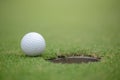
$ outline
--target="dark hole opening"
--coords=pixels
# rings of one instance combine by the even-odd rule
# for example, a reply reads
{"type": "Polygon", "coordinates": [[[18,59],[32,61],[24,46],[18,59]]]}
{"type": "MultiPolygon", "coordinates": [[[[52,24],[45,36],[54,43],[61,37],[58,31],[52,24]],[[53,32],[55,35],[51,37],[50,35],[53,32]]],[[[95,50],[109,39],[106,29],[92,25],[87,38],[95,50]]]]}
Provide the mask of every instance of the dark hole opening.
{"type": "Polygon", "coordinates": [[[79,63],[77,64],[81,63],[85,63],[94,62],[99,62],[101,58],[99,57],[85,56],[67,56],[69,57],[63,56],[59,56],[56,58],[52,59],[48,59],[48,61],[55,63],[61,63],[65,64],[65,63],[69,64],[74,63],[79,63]]]}

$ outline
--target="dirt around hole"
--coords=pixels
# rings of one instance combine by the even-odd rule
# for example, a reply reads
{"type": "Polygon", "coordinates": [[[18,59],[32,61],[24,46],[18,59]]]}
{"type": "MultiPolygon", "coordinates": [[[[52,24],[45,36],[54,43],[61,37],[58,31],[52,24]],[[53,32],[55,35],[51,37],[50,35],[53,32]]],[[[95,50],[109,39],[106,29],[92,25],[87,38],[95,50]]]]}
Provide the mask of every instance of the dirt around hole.
{"type": "Polygon", "coordinates": [[[52,59],[48,59],[48,61],[55,63],[59,63],[66,64],[64,63],[68,64],[77,63],[77,64],[82,63],[97,62],[98,62],[102,59],[99,57],[94,57],[89,55],[87,56],[66,56],[68,57],[61,55],[63,56],[58,56],[58,57],[53,59],[52,57],[52,59]]]}

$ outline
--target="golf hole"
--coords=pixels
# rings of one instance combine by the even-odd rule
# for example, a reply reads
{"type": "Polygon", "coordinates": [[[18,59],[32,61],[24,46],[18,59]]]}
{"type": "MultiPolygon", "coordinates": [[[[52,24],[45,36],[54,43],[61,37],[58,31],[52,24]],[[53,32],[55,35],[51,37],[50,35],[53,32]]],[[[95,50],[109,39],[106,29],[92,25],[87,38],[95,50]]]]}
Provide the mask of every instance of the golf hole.
{"type": "Polygon", "coordinates": [[[99,57],[95,57],[88,55],[90,56],[66,56],[68,57],[64,56],[58,56],[57,58],[51,59],[47,59],[51,62],[56,63],[60,63],[65,64],[66,63],[67,64],[78,63],[76,64],[83,63],[95,62],[99,62],[101,58],[99,57]]]}

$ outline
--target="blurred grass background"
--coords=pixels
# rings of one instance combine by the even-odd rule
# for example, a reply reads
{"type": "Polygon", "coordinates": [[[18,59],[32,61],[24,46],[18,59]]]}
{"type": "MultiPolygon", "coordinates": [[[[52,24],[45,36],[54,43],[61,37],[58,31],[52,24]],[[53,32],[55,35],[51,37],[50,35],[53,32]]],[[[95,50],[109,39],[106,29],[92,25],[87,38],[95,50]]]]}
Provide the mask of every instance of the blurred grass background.
{"type": "MultiPolygon", "coordinates": [[[[85,43],[88,42],[88,43],[93,41],[95,39],[96,40],[94,36],[95,35],[97,39],[103,41],[101,40],[108,39],[108,41],[110,37],[113,39],[117,39],[115,38],[119,37],[119,34],[114,34],[114,33],[118,33],[119,31],[120,11],[119,2],[118,0],[96,0],[98,1],[92,0],[93,1],[85,0],[74,0],[76,1],[70,0],[60,0],[62,1],[54,0],[20,0],[22,1],[14,0],[10,0],[12,1],[6,0],[1,0],[0,3],[0,36],[3,37],[5,37],[0,39],[6,40],[4,38],[11,38],[10,41],[15,35],[16,39],[19,39],[19,34],[22,38],[21,34],[23,35],[28,32],[33,31],[39,32],[45,36],[48,41],[52,41],[51,40],[53,37],[56,41],[49,42],[53,44],[57,41],[61,43],[67,41],[65,42],[71,43],[67,40],[75,41],[79,43],[83,41],[84,40],[86,40],[85,43]],[[75,37],[81,37],[79,38],[75,39],[77,38],[75,37]],[[109,34],[112,32],[113,34],[109,34]],[[101,33],[105,32],[104,33],[104,34],[101,33]]],[[[76,42],[75,45],[77,44],[76,42]]]]}
{"type": "Polygon", "coordinates": [[[17,45],[18,44],[19,44],[20,40],[24,34],[28,32],[35,31],[40,33],[43,34],[46,40],[48,46],[53,46],[52,49],[56,44],[56,47],[61,48],[74,48],[69,46],[72,46],[79,47],[88,49],[87,48],[103,46],[104,48],[104,45],[112,46],[115,44],[120,44],[118,40],[116,39],[120,38],[119,32],[120,10],[119,1],[117,0],[91,0],[93,1],[85,0],[59,0],[61,1],[55,0],[20,0],[22,1],[14,0],[10,0],[12,1],[6,0],[1,0],[0,3],[0,32],[1,40],[12,43],[10,47],[19,47],[19,45],[14,46],[12,46],[15,41],[17,45]]]}

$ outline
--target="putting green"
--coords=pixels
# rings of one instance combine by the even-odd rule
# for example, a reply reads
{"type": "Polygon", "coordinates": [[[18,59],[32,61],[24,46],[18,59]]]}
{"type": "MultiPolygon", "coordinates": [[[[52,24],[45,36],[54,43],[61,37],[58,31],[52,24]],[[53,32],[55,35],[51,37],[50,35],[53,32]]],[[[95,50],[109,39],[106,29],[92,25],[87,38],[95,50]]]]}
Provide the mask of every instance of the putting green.
{"type": "Polygon", "coordinates": [[[120,10],[119,1],[115,0],[78,0],[59,0],[61,1],[53,0],[19,0],[21,1],[14,0],[8,1],[10,0],[1,0],[0,3],[0,80],[81,80],[119,80],[120,68],[120,31],[119,33],[120,27],[120,10]],[[34,31],[42,34],[46,41],[46,49],[43,55],[36,57],[29,57],[25,56],[20,47],[20,42],[23,35],[32,31],[34,31]],[[102,57],[100,62],[76,64],[55,64],[44,60],[55,57],[58,55],[77,55],[90,55],[102,57]]]}

